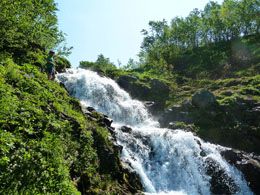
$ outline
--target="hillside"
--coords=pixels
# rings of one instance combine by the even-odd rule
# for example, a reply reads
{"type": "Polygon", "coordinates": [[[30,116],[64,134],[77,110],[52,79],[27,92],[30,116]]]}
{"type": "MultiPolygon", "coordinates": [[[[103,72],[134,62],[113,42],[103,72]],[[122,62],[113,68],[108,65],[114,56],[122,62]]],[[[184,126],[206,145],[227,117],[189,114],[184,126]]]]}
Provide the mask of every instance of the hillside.
{"type": "MultiPolygon", "coordinates": [[[[111,136],[107,128],[101,124],[101,120],[92,121],[81,110],[79,102],[70,96],[66,90],[56,82],[48,81],[46,74],[39,71],[37,67],[27,64],[19,66],[10,59],[5,60],[1,59],[0,72],[0,166],[1,171],[0,178],[0,194],[28,193],[31,194],[60,193],[64,194],[109,193],[121,193],[135,192],[138,187],[137,183],[132,183],[127,179],[132,178],[126,170],[124,170],[119,160],[119,151],[114,145],[110,138],[111,136]],[[110,154],[103,154],[105,150],[110,154]]],[[[96,119],[102,119],[101,115],[96,113],[96,119]]]]}

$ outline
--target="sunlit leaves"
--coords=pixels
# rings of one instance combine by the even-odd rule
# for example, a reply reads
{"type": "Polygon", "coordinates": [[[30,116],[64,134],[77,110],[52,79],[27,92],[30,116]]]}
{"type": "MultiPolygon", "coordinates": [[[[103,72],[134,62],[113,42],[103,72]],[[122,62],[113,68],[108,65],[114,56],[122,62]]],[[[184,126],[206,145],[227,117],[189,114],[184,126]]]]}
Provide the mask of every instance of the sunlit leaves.
{"type": "Polygon", "coordinates": [[[38,48],[43,50],[55,46],[59,40],[60,35],[58,30],[56,12],[57,8],[53,0],[44,0],[40,1],[30,0],[13,0],[9,1],[3,0],[0,3],[0,50],[6,51],[16,55],[20,55],[30,49],[38,48]]]}

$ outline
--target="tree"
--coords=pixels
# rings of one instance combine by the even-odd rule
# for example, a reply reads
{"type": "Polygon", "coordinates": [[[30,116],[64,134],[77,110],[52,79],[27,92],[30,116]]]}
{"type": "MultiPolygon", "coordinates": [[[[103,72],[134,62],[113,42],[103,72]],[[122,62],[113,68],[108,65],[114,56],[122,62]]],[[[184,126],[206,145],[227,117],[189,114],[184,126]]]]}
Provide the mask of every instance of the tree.
{"type": "Polygon", "coordinates": [[[99,54],[101,55],[98,55],[97,60],[94,62],[86,61],[82,61],[81,60],[80,65],[79,67],[81,68],[92,69],[96,71],[103,71],[105,72],[110,69],[110,70],[112,69],[116,69],[116,67],[111,61],[110,63],[110,59],[105,57],[103,54],[99,54]]]}
{"type": "Polygon", "coordinates": [[[149,21],[149,30],[141,30],[144,36],[139,57],[143,64],[142,67],[146,67],[146,69],[156,69],[159,73],[160,71],[172,69],[168,67],[179,65],[184,66],[189,61],[193,61],[194,57],[198,57],[196,63],[199,64],[209,65],[211,63],[213,67],[215,64],[222,64],[227,61],[227,57],[230,50],[229,46],[231,41],[241,38],[241,36],[254,35],[259,34],[259,27],[260,19],[259,15],[260,11],[259,0],[224,0],[223,4],[221,5],[214,1],[210,1],[203,10],[194,9],[186,18],[174,17],[169,26],[165,20],[161,21],[149,21]],[[210,47],[214,49],[207,51],[210,47]],[[221,47],[226,50],[220,50],[221,47]]]}
{"type": "Polygon", "coordinates": [[[123,66],[123,69],[127,70],[131,70],[135,69],[139,67],[139,63],[134,60],[135,59],[130,58],[125,66],[123,66]]]}
{"type": "Polygon", "coordinates": [[[241,27],[240,31],[242,35],[246,36],[247,35],[259,33],[260,19],[260,4],[259,0],[243,0],[239,3],[238,7],[239,13],[239,18],[242,24],[241,23],[241,27]]]}
{"type": "Polygon", "coordinates": [[[59,43],[62,39],[63,35],[58,29],[56,13],[57,9],[56,5],[53,0],[1,0],[0,3],[0,51],[4,51],[10,53],[15,57],[19,57],[23,55],[28,51],[38,49],[43,50],[52,48],[59,43]]]}

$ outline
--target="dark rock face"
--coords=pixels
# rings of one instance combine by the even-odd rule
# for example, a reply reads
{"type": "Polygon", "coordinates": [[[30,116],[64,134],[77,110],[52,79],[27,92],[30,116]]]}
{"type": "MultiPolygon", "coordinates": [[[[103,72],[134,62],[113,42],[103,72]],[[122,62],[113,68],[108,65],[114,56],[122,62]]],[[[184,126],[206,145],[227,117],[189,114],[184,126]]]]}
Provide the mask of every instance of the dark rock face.
{"type": "Polygon", "coordinates": [[[107,117],[107,116],[103,116],[105,117],[101,119],[103,120],[101,120],[104,125],[110,127],[113,121],[113,120],[107,117]]]}
{"type": "Polygon", "coordinates": [[[254,152],[260,155],[260,136],[259,132],[260,122],[260,104],[251,99],[244,99],[238,98],[230,105],[218,105],[213,94],[205,90],[201,92],[198,92],[193,95],[192,101],[186,100],[180,105],[176,105],[171,108],[166,110],[159,116],[159,120],[161,127],[164,127],[174,129],[177,127],[179,122],[189,124],[187,125],[193,124],[197,127],[196,130],[197,135],[206,140],[211,142],[249,152],[254,152]]]}
{"type": "Polygon", "coordinates": [[[160,116],[159,121],[160,125],[163,127],[169,127],[171,126],[170,123],[179,122],[192,123],[194,122],[194,120],[189,112],[189,110],[181,106],[173,106],[173,107],[167,110],[160,116]]]}
{"type": "Polygon", "coordinates": [[[90,112],[92,112],[96,110],[92,107],[87,107],[87,110],[90,112]]]}
{"type": "Polygon", "coordinates": [[[209,157],[205,160],[206,174],[210,176],[211,178],[210,180],[211,188],[210,188],[212,193],[215,194],[235,194],[238,190],[238,188],[232,178],[230,178],[226,172],[222,169],[221,168],[214,160],[209,157]]]}
{"type": "Polygon", "coordinates": [[[117,80],[118,85],[126,91],[134,98],[136,98],[143,101],[148,95],[150,90],[148,86],[144,85],[139,84],[141,83],[137,83],[135,82],[139,80],[137,78],[129,75],[123,75],[125,76],[120,76],[117,80]]]}
{"type": "Polygon", "coordinates": [[[192,105],[193,105],[198,108],[205,108],[216,105],[217,103],[215,96],[210,92],[206,90],[202,90],[200,91],[195,93],[192,97],[192,105]]]}
{"type": "Polygon", "coordinates": [[[260,194],[260,157],[252,154],[247,154],[243,152],[235,150],[224,150],[226,151],[222,151],[221,154],[227,161],[228,162],[233,165],[240,170],[243,174],[245,178],[248,182],[249,186],[255,194],[260,194]]]}
{"type": "Polygon", "coordinates": [[[144,194],[142,193],[137,193],[136,188],[139,189],[143,189],[143,186],[138,175],[131,166],[129,162],[128,164],[127,162],[123,164],[123,171],[128,174],[125,174],[125,181],[126,179],[129,183],[131,188],[130,189],[132,188],[132,193],[135,194],[144,194]]]}
{"type": "MultiPolygon", "coordinates": [[[[151,81],[151,89],[154,94],[159,96],[164,96],[168,97],[169,95],[170,90],[168,86],[169,85],[167,85],[161,81],[157,80],[158,79],[154,79],[152,80],[151,81]]],[[[160,97],[162,98],[164,97],[160,97]]]]}
{"type": "Polygon", "coordinates": [[[118,80],[117,81],[119,85],[123,88],[127,88],[129,89],[132,82],[138,81],[137,80],[137,78],[133,76],[127,75],[123,75],[125,76],[120,76],[118,80]]]}

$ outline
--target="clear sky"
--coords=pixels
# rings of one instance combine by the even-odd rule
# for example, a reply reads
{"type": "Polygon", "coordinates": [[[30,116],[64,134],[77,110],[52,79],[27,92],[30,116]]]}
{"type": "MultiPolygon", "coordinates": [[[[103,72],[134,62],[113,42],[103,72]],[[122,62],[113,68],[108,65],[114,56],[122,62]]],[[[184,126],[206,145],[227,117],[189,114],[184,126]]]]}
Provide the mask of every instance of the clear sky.
{"type": "MultiPolygon", "coordinates": [[[[59,10],[57,13],[59,21],[60,30],[67,34],[66,40],[68,46],[73,46],[74,48],[69,58],[75,68],[79,65],[79,61],[85,60],[90,61],[95,61],[97,57],[101,53],[117,65],[119,59],[124,64],[126,64],[129,58],[137,59],[137,55],[140,50],[142,39],[141,29],[148,29],[148,22],[152,20],[157,21],[165,19],[169,22],[176,16],[185,17],[195,8],[202,9],[210,0],[72,0],[56,0],[59,10]]],[[[222,4],[224,0],[215,0],[222,4]]]]}

